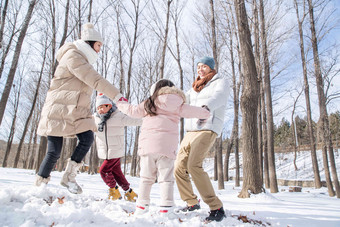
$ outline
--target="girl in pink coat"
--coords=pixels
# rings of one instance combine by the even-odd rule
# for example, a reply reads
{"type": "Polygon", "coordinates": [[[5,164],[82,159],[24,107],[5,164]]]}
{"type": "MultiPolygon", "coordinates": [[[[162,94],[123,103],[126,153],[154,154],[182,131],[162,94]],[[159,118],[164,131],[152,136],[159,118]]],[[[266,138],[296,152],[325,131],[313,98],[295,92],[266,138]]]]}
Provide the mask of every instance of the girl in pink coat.
{"type": "Polygon", "coordinates": [[[117,105],[120,111],[134,118],[143,118],[143,122],[141,128],[141,133],[139,137],[139,142],[138,153],[140,157],[140,176],[141,180],[139,186],[139,195],[137,201],[135,214],[142,214],[147,212],[150,202],[150,194],[151,188],[156,179],[160,186],[160,193],[161,197],[160,208],[160,213],[167,214],[174,204],[173,189],[174,191],[174,179],[173,172],[179,140],[179,129],[178,125],[181,118],[190,118],[207,119],[210,115],[209,111],[205,108],[192,106],[185,103],[186,98],[183,92],[174,86],[173,82],[163,79],[153,84],[150,90],[150,97],[145,101],[136,106],[123,101],[118,102],[117,105]]]}

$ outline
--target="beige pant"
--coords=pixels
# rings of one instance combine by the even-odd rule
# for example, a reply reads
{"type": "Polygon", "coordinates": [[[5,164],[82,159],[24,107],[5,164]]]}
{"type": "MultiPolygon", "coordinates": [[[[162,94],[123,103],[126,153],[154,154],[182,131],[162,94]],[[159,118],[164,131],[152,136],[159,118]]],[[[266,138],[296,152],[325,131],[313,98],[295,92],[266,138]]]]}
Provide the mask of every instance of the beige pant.
{"type": "Polygon", "coordinates": [[[192,179],[204,202],[209,205],[211,210],[215,210],[220,208],[224,205],[222,203],[216,195],[213,188],[209,177],[202,167],[202,163],[208,152],[216,140],[217,134],[211,131],[198,131],[194,132],[187,132],[181,143],[180,152],[177,154],[177,158],[175,164],[175,173],[174,173],[176,181],[180,194],[182,200],[186,201],[188,206],[196,205],[198,202],[197,196],[194,194],[189,174],[191,175],[192,179]]]}
{"type": "Polygon", "coordinates": [[[143,206],[150,204],[150,196],[151,188],[157,179],[160,186],[160,194],[161,200],[159,206],[174,206],[174,178],[173,174],[174,168],[174,160],[159,154],[150,154],[148,155],[144,155],[140,157],[140,164],[141,168],[140,173],[140,180],[137,204],[143,206]]]}

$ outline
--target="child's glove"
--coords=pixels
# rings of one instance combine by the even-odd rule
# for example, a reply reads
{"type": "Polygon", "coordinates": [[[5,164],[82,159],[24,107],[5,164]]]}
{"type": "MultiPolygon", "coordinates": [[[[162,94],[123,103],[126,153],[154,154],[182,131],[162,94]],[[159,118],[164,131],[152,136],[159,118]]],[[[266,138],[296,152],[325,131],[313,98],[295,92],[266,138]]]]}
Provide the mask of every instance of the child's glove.
{"type": "Polygon", "coordinates": [[[121,97],[118,101],[123,101],[128,102],[128,101],[125,97],[121,97]]]}

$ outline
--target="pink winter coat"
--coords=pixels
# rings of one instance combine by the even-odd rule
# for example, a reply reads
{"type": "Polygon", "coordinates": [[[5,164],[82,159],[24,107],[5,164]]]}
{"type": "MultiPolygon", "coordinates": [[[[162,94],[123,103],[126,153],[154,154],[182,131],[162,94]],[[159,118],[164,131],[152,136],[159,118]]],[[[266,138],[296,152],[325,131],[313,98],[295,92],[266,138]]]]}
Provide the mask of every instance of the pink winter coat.
{"type": "Polygon", "coordinates": [[[120,111],[134,118],[143,118],[143,122],[141,128],[141,133],[139,137],[139,141],[138,154],[141,156],[154,153],[159,153],[171,159],[176,159],[176,153],[179,142],[179,122],[181,118],[192,118],[205,119],[209,118],[210,114],[206,109],[185,104],[185,96],[183,92],[177,88],[173,87],[164,87],[159,90],[155,103],[157,107],[156,116],[152,116],[148,115],[144,108],[144,102],[138,105],[132,105],[126,102],[118,102],[117,105],[120,111]]]}

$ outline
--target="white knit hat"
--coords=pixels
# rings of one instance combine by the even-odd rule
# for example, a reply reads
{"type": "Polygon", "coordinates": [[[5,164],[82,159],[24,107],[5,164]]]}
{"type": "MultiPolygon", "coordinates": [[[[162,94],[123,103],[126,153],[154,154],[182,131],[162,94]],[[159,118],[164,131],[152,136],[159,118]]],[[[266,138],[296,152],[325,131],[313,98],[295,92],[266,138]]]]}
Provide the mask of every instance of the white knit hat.
{"type": "Polygon", "coordinates": [[[81,36],[81,40],[88,41],[99,41],[104,44],[103,39],[100,33],[94,29],[94,25],[90,23],[87,23],[82,26],[81,36]]]}
{"type": "Polygon", "coordinates": [[[97,108],[101,105],[106,105],[104,104],[108,105],[106,104],[114,105],[112,101],[106,96],[102,93],[99,93],[96,98],[96,108],[97,108]]]}

